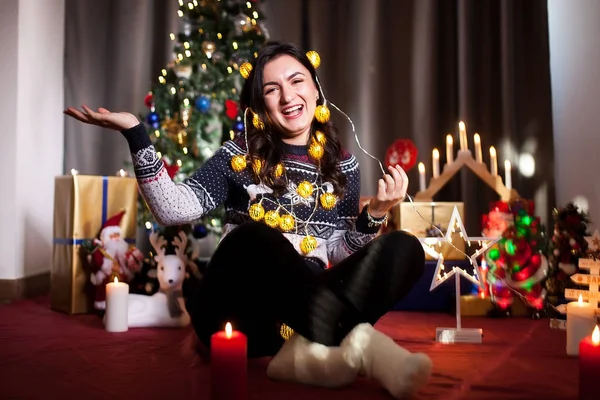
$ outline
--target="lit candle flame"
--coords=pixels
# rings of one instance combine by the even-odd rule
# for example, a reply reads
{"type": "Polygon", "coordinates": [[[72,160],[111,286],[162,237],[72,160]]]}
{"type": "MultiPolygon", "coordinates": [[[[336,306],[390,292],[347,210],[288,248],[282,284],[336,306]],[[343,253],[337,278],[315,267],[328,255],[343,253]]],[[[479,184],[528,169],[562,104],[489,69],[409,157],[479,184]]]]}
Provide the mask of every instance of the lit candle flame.
{"type": "Polygon", "coordinates": [[[232,336],[232,327],[231,323],[227,322],[226,326],[225,327],[225,331],[227,338],[231,338],[232,336]]]}
{"type": "Polygon", "coordinates": [[[592,342],[595,346],[596,346],[600,345],[600,332],[599,327],[597,324],[591,336],[592,342]]]}
{"type": "Polygon", "coordinates": [[[119,282],[117,277],[115,275],[114,279],[114,283],[118,283],[119,282]]]}
{"type": "Polygon", "coordinates": [[[121,169],[117,172],[117,174],[118,176],[123,177],[127,176],[127,172],[125,170],[121,169]]]}
{"type": "Polygon", "coordinates": [[[480,298],[483,299],[485,298],[485,292],[481,291],[480,294],[480,298]]]}
{"type": "Polygon", "coordinates": [[[80,172],[79,171],[75,169],[71,169],[71,173],[72,175],[76,175],[80,172]]]}
{"type": "Polygon", "coordinates": [[[581,305],[579,306],[583,305],[583,299],[581,294],[580,293],[578,300],[578,305],[581,305]]]}

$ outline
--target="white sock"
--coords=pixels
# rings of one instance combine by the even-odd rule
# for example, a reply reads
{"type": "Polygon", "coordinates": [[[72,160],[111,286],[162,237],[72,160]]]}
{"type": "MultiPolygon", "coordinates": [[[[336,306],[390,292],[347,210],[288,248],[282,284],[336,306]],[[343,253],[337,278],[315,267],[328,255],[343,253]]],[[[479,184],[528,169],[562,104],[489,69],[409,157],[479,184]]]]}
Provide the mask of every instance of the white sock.
{"type": "Polygon", "coordinates": [[[286,341],[280,350],[272,359],[267,368],[267,376],[274,380],[300,383],[317,386],[331,388],[344,386],[354,382],[358,374],[360,364],[359,360],[351,359],[352,354],[346,354],[344,349],[338,346],[330,347],[312,342],[295,332],[290,339],[286,341]]]}
{"type": "Polygon", "coordinates": [[[416,394],[427,381],[431,373],[432,363],[429,357],[422,353],[412,353],[398,345],[392,339],[381,332],[376,330],[369,323],[363,323],[355,327],[343,340],[341,347],[346,349],[347,357],[352,360],[361,359],[361,373],[368,377],[376,380],[396,399],[404,399],[416,394]]]}

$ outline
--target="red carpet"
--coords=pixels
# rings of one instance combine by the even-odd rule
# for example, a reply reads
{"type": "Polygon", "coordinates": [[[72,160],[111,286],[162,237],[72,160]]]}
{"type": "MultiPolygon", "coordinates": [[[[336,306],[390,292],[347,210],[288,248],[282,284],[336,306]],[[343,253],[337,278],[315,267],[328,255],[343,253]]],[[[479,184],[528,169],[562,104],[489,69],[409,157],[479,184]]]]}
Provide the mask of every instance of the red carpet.
{"type": "MultiPolygon", "coordinates": [[[[208,397],[208,367],[193,362],[182,354],[182,344],[190,330],[160,330],[138,329],[120,334],[108,334],[102,328],[101,321],[95,316],[68,316],[50,310],[47,297],[0,306],[0,399],[133,399],[204,399],[208,397]]],[[[400,344],[413,351],[421,351],[430,355],[434,363],[434,373],[429,383],[416,398],[421,399],[525,400],[532,399],[577,399],[577,359],[565,356],[565,332],[549,329],[548,320],[467,318],[463,319],[463,327],[484,328],[484,345],[439,345],[432,341],[436,326],[452,326],[456,322],[451,315],[408,312],[391,312],[382,319],[377,327],[397,340],[400,344]]],[[[271,400],[326,399],[330,400],[391,399],[376,383],[361,379],[349,388],[332,390],[272,382],[265,375],[266,358],[249,362],[250,399],[271,400]]]]}

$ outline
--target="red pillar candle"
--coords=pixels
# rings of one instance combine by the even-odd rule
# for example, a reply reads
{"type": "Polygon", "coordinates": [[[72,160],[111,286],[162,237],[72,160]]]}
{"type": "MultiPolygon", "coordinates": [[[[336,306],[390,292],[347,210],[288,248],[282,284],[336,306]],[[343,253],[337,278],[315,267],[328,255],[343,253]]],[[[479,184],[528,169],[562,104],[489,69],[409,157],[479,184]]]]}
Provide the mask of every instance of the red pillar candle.
{"type": "Polygon", "coordinates": [[[218,332],[212,335],[211,340],[210,391],[212,400],[248,400],[247,379],[247,337],[242,333],[238,331],[233,331],[230,323],[228,321],[224,331],[218,332]]]}
{"type": "Polygon", "coordinates": [[[598,379],[600,379],[600,332],[598,326],[596,326],[591,336],[585,338],[580,342],[579,351],[579,400],[598,400],[598,379]]]}

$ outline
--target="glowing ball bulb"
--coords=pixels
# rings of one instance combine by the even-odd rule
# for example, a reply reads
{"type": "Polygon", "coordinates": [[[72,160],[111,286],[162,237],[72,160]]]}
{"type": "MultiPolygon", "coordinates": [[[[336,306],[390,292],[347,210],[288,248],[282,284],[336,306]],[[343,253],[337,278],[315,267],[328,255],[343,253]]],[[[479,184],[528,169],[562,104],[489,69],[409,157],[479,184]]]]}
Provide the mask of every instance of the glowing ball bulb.
{"type": "Polygon", "coordinates": [[[315,160],[319,160],[323,157],[324,153],[324,148],[321,144],[316,141],[313,141],[309,146],[308,151],[309,155],[315,160]]]}
{"type": "Polygon", "coordinates": [[[252,205],[249,209],[249,214],[252,219],[256,221],[260,221],[264,217],[265,213],[265,211],[263,207],[260,203],[257,203],[252,205]]]}
{"type": "Polygon", "coordinates": [[[280,216],[277,211],[275,211],[271,210],[266,213],[264,217],[264,221],[266,224],[272,228],[276,228],[280,223],[280,216]]]}
{"type": "Polygon", "coordinates": [[[258,114],[254,114],[252,120],[253,125],[256,129],[261,131],[264,130],[265,125],[264,125],[263,121],[260,118],[258,114]]]}
{"type": "Polygon", "coordinates": [[[318,143],[322,145],[325,145],[326,143],[326,139],[325,134],[321,131],[317,130],[315,133],[315,138],[318,143]]]}
{"type": "Polygon", "coordinates": [[[295,225],[295,221],[294,217],[289,214],[286,214],[280,217],[280,219],[279,226],[282,231],[287,232],[291,231],[294,227],[295,225]]]}
{"type": "Polygon", "coordinates": [[[336,200],[336,196],[331,193],[325,193],[320,196],[320,202],[323,208],[327,210],[330,210],[334,208],[336,204],[337,198],[336,200]]]}
{"type": "Polygon", "coordinates": [[[246,158],[244,155],[237,155],[232,157],[231,163],[232,169],[236,172],[240,172],[242,171],[247,167],[246,158]]]}
{"type": "Polygon", "coordinates": [[[325,123],[329,121],[330,115],[330,111],[327,106],[324,105],[320,105],[316,107],[315,112],[315,117],[319,123],[325,123]]]}
{"type": "Polygon", "coordinates": [[[240,73],[244,79],[247,79],[249,77],[252,70],[252,65],[248,62],[244,62],[239,68],[240,73]]]}
{"type": "Polygon", "coordinates": [[[317,248],[317,241],[314,237],[309,235],[303,238],[300,244],[300,248],[303,254],[306,255],[317,248]]]}
{"type": "Polygon", "coordinates": [[[252,164],[252,168],[255,174],[258,175],[260,174],[262,167],[262,161],[259,159],[255,159],[252,164]]]}
{"type": "Polygon", "coordinates": [[[298,184],[297,188],[297,192],[301,197],[306,198],[310,197],[313,191],[313,185],[309,182],[307,181],[303,181],[298,184]]]}
{"type": "Polygon", "coordinates": [[[307,57],[315,69],[319,67],[320,65],[321,60],[320,59],[320,55],[315,51],[308,51],[306,54],[307,57]]]}
{"type": "Polygon", "coordinates": [[[281,162],[274,167],[273,173],[275,178],[278,178],[282,176],[284,172],[285,169],[283,164],[281,162]]]}

